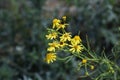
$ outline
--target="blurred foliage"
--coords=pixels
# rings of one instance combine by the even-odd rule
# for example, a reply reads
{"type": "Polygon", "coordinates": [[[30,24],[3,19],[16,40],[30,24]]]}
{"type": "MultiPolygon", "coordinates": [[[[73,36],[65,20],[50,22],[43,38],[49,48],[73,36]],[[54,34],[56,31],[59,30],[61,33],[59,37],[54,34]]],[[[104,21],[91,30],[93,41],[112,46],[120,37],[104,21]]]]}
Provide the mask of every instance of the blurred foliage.
{"type": "Polygon", "coordinates": [[[71,29],[71,31],[75,34],[76,34],[80,31],[83,36],[84,40],[85,38],[85,36],[88,35],[90,37],[91,45],[93,45],[97,48],[94,50],[100,51],[98,52],[102,51],[103,48],[101,47],[105,47],[105,48],[107,52],[110,51],[110,50],[113,46],[114,45],[120,40],[120,35],[118,34],[120,34],[118,30],[118,28],[120,24],[120,7],[118,2],[116,1],[118,0],[92,0],[86,1],[82,0],[78,1],[80,0],[69,1],[71,0],[65,0],[71,5],[73,5],[73,3],[77,5],[77,7],[76,7],[78,11],[72,18],[71,22],[70,22],[72,26],[71,29]]]}
{"type": "MultiPolygon", "coordinates": [[[[46,34],[46,30],[44,25],[42,24],[48,24],[49,22],[45,21],[41,18],[45,14],[41,14],[42,10],[41,10],[43,5],[46,0],[0,0],[0,80],[80,80],[78,76],[81,75],[76,71],[75,67],[77,64],[76,59],[74,59],[70,62],[66,64],[67,63],[62,63],[58,61],[56,63],[49,65],[45,64],[43,60],[46,52],[45,50],[47,45],[44,35],[46,34]]],[[[118,28],[120,25],[120,9],[119,0],[91,0],[87,1],[83,0],[65,0],[66,3],[69,7],[73,5],[76,7],[77,11],[75,14],[71,15],[69,13],[65,13],[66,16],[72,17],[67,20],[70,21],[70,28],[67,29],[74,33],[72,34],[77,34],[80,30],[80,36],[81,34],[84,43],[86,44],[85,40],[85,36],[88,35],[90,40],[90,44],[91,44],[93,50],[97,51],[97,53],[99,53],[103,50],[104,46],[107,54],[112,54],[111,50],[114,45],[120,41],[120,32],[118,28]]],[[[115,46],[113,50],[113,51],[117,49],[119,51],[115,46]]],[[[84,78],[86,79],[91,80],[88,78],[84,78]]]]}
{"type": "Polygon", "coordinates": [[[40,63],[43,62],[43,57],[42,53],[45,52],[45,46],[46,46],[44,36],[45,32],[45,28],[41,25],[41,8],[44,2],[44,0],[5,0],[0,0],[0,67],[0,80],[15,80],[20,78],[23,80],[26,80],[21,78],[27,78],[25,77],[28,76],[33,76],[32,72],[40,71],[39,70],[39,66],[43,64],[40,63]],[[42,46],[43,44],[44,46],[42,46]],[[36,67],[38,68],[35,68],[36,67]]]}

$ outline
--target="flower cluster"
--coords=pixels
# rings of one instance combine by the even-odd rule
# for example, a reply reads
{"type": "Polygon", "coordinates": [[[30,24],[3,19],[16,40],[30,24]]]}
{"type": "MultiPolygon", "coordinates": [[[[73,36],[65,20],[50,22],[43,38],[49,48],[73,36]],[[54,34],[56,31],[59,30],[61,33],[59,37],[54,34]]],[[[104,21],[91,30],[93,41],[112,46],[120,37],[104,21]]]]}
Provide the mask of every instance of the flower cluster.
{"type": "Polygon", "coordinates": [[[54,62],[52,61],[56,61],[57,56],[57,52],[63,50],[63,51],[65,50],[69,52],[69,53],[76,54],[80,54],[82,51],[83,50],[82,41],[79,35],[72,36],[72,35],[71,33],[66,31],[66,28],[69,24],[66,23],[66,16],[63,16],[62,19],[53,19],[53,23],[51,28],[48,28],[48,34],[46,36],[47,39],[51,41],[52,42],[48,43],[48,47],[49,46],[47,49],[48,53],[46,56],[45,60],[48,64],[54,62]]]}
{"type": "MultiPolygon", "coordinates": [[[[77,62],[78,64],[76,69],[79,70],[81,70],[82,67],[84,69],[84,73],[85,75],[80,77],[84,77],[91,76],[93,79],[96,80],[103,79],[103,77],[108,76],[112,74],[113,76],[113,74],[115,75],[114,77],[115,79],[113,80],[117,80],[116,75],[118,72],[119,71],[120,73],[120,69],[119,66],[115,63],[110,60],[112,59],[109,59],[105,54],[103,50],[102,56],[98,55],[93,51],[91,50],[89,42],[87,38],[87,35],[86,37],[87,47],[82,44],[82,41],[79,35],[72,36],[72,33],[67,31],[66,28],[67,28],[69,24],[66,23],[66,16],[63,16],[62,19],[53,19],[52,27],[48,28],[48,35],[47,33],[46,37],[50,42],[49,41],[47,51],[48,53],[46,55],[45,61],[49,64],[57,60],[57,59],[62,60],[66,60],[66,62],[70,61],[73,57],[76,57],[80,60],[77,62]],[[59,51],[64,51],[65,53],[69,53],[71,54],[66,56],[63,58],[59,58],[61,57],[57,56],[59,51]],[[94,76],[93,77],[92,76],[93,75],[95,74],[96,76],[94,79],[94,76]],[[84,51],[84,52],[81,51],[85,50],[84,51]],[[104,70],[102,69],[103,67],[104,69],[104,70]],[[98,74],[97,76],[96,74],[96,73],[98,74]],[[80,53],[82,52],[83,54],[80,53]]],[[[111,78],[112,80],[114,79],[112,78],[111,78]]],[[[114,54],[114,49],[113,52],[114,54]]]]}

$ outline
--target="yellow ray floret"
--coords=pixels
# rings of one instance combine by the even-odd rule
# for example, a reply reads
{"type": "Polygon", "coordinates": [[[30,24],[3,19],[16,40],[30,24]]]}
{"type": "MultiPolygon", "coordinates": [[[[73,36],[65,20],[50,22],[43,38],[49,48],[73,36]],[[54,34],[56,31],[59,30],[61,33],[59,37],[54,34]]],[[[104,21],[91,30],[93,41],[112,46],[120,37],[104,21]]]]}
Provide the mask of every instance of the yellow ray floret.
{"type": "Polygon", "coordinates": [[[64,29],[65,28],[67,24],[60,24],[57,26],[57,30],[62,29],[64,29]]]}
{"type": "Polygon", "coordinates": [[[50,63],[54,63],[52,62],[56,61],[56,56],[57,58],[56,53],[48,53],[46,56],[45,61],[49,64],[50,63]]]}
{"type": "Polygon", "coordinates": [[[83,41],[81,39],[80,37],[76,35],[76,37],[75,35],[73,39],[71,39],[71,43],[74,44],[78,44],[83,41]]]}
{"type": "Polygon", "coordinates": [[[83,49],[82,45],[72,44],[73,45],[68,45],[71,47],[69,51],[73,52],[71,53],[78,52],[76,53],[81,53],[83,49]]]}
{"type": "Polygon", "coordinates": [[[47,51],[51,51],[55,52],[55,47],[49,47],[48,46],[47,51]]]}
{"type": "Polygon", "coordinates": [[[60,41],[63,42],[68,41],[66,40],[70,41],[71,40],[71,36],[70,33],[66,33],[64,34],[60,37],[60,41]]]}
{"type": "Polygon", "coordinates": [[[56,32],[52,32],[54,33],[51,33],[47,35],[46,36],[47,39],[52,39],[50,40],[55,39],[56,39],[58,35],[56,32]]]}
{"type": "Polygon", "coordinates": [[[61,21],[58,19],[54,19],[53,22],[53,28],[58,27],[61,21]]]}
{"type": "Polygon", "coordinates": [[[61,24],[57,27],[59,28],[63,28],[64,29],[66,25],[67,24],[61,24]]]}
{"type": "Polygon", "coordinates": [[[55,41],[51,43],[48,43],[49,46],[59,48],[59,43],[56,41],[55,41]]]}
{"type": "Polygon", "coordinates": [[[49,47],[50,46],[47,50],[48,51],[55,51],[56,48],[59,48],[59,43],[56,41],[55,41],[51,43],[48,43],[49,47]]]}

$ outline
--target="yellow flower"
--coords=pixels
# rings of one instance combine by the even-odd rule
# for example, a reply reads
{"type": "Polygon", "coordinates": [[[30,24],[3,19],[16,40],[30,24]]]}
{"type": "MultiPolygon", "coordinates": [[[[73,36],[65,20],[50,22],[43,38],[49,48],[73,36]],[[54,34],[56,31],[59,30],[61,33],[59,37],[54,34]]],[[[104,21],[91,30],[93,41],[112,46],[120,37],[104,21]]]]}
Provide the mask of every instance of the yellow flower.
{"type": "Polygon", "coordinates": [[[73,44],[68,46],[72,47],[71,48],[69,51],[73,52],[71,53],[78,52],[76,53],[81,53],[83,49],[82,45],[73,44]]]}
{"type": "Polygon", "coordinates": [[[90,69],[93,70],[94,68],[93,64],[92,66],[91,64],[90,69]]]}
{"type": "Polygon", "coordinates": [[[87,61],[88,60],[84,59],[82,61],[83,64],[87,63],[87,61]]]}
{"type": "Polygon", "coordinates": [[[53,28],[57,27],[57,25],[58,27],[61,21],[58,19],[54,19],[53,22],[53,28]]]}
{"type": "Polygon", "coordinates": [[[65,27],[69,24],[60,24],[57,26],[57,30],[67,28],[65,27]]]}
{"type": "Polygon", "coordinates": [[[59,48],[59,43],[55,41],[51,43],[48,43],[49,47],[50,46],[47,50],[48,51],[55,51],[56,48],[59,48]]]}
{"type": "Polygon", "coordinates": [[[55,41],[51,43],[48,43],[49,46],[59,48],[59,43],[56,41],[55,41]]]}
{"type": "Polygon", "coordinates": [[[64,29],[66,27],[65,24],[60,24],[59,26],[58,24],[57,30],[62,29],[60,28],[64,29]]]}
{"type": "Polygon", "coordinates": [[[71,36],[70,33],[66,33],[64,34],[60,37],[60,41],[64,42],[68,40],[69,42],[71,40],[71,36]]]}
{"type": "Polygon", "coordinates": [[[47,48],[47,51],[51,51],[55,52],[56,48],[58,48],[56,49],[62,48],[68,44],[64,42],[52,42],[54,43],[50,43],[47,45],[51,46],[47,48]]]}
{"type": "Polygon", "coordinates": [[[68,44],[64,42],[59,42],[59,46],[62,48],[68,44]]]}
{"type": "Polygon", "coordinates": [[[52,32],[54,33],[51,33],[47,35],[46,36],[47,39],[52,39],[50,40],[55,39],[56,39],[58,35],[56,32],[52,32]]]}
{"type": "Polygon", "coordinates": [[[73,39],[71,39],[71,43],[74,44],[78,44],[83,41],[81,39],[80,37],[76,35],[76,37],[75,35],[73,39]]]}
{"type": "Polygon", "coordinates": [[[62,18],[65,22],[66,20],[66,16],[63,16],[62,18]]]}
{"type": "Polygon", "coordinates": [[[45,60],[48,64],[54,62],[52,61],[56,61],[57,55],[56,57],[56,53],[48,53],[46,56],[45,60]]]}
{"type": "Polygon", "coordinates": [[[47,51],[54,51],[55,53],[55,47],[49,47],[48,46],[47,51]]]}

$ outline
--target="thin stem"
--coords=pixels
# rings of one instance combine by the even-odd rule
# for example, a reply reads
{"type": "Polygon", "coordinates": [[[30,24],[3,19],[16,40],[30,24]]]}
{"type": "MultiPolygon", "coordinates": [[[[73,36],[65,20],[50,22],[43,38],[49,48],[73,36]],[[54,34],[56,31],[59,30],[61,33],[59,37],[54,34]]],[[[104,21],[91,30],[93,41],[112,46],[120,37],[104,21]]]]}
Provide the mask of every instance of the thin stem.
{"type": "Polygon", "coordinates": [[[66,60],[74,56],[72,55],[64,58],[57,57],[58,60],[66,60]]]}
{"type": "Polygon", "coordinates": [[[86,52],[87,50],[87,52],[91,57],[95,58],[95,56],[93,56],[87,48],[83,45],[83,46],[85,50],[86,52]]]}
{"type": "Polygon", "coordinates": [[[117,73],[115,71],[114,76],[114,80],[117,80],[117,73]]]}

